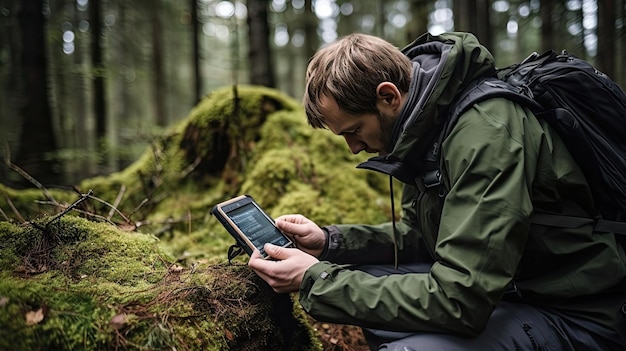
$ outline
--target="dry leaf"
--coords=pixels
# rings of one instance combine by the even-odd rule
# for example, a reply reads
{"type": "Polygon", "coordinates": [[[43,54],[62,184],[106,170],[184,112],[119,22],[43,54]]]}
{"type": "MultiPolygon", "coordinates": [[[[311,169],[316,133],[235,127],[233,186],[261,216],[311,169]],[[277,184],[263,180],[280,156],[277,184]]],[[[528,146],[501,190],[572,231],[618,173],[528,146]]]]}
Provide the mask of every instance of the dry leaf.
{"type": "Polygon", "coordinates": [[[39,308],[38,310],[34,311],[30,311],[26,313],[25,317],[26,321],[26,325],[31,326],[40,323],[44,318],[44,312],[43,308],[39,308]]]}
{"type": "Polygon", "coordinates": [[[122,231],[127,232],[131,232],[137,229],[137,227],[136,225],[132,223],[128,224],[129,223],[126,223],[122,224],[118,224],[118,228],[122,231]]]}
{"type": "Polygon", "coordinates": [[[17,267],[16,266],[15,271],[16,273],[35,274],[46,272],[48,269],[46,265],[40,265],[40,266],[36,268],[32,267],[27,267],[23,265],[21,265],[17,267]]]}
{"type": "Polygon", "coordinates": [[[179,273],[185,269],[182,266],[175,264],[169,268],[169,271],[172,273],[179,273]]]}
{"type": "Polygon", "coordinates": [[[122,313],[123,314],[118,314],[112,317],[110,323],[111,327],[115,330],[117,330],[121,329],[125,325],[127,321],[126,314],[122,313]]]}
{"type": "Polygon", "coordinates": [[[16,267],[14,271],[17,273],[25,273],[27,272],[27,268],[25,266],[21,265],[20,265],[16,267]]]}
{"type": "Polygon", "coordinates": [[[46,272],[48,269],[46,265],[41,265],[36,269],[32,269],[30,273],[32,273],[36,274],[46,272]]]}
{"type": "Polygon", "coordinates": [[[230,341],[234,340],[234,337],[232,333],[227,329],[225,331],[225,335],[228,340],[230,341]]]}
{"type": "Polygon", "coordinates": [[[5,297],[0,297],[0,307],[4,307],[9,302],[9,298],[5,297]]]}

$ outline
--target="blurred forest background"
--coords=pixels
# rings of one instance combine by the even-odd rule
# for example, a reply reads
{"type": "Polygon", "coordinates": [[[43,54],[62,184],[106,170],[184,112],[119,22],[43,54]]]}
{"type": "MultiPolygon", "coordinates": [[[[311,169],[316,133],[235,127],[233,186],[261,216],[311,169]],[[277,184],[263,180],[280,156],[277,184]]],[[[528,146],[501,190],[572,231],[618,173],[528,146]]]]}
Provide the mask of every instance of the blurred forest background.
{"type": "MultiPolygon", "coordinates": [[[[625,0],[273,0],[0,0],[0,157],[17,165],[41,182],[49,186],[74,183],[81,179],[120,170],[133,161],[169,126],[182,119],[201,98],[217,88],[237,84],[252,84],[273,87],[300,100],[307,61],[318,48],[347,33],[361,32],[379,35],[401,48],[426,31],[435,34],[455,30],[473,32],[492,52],[501,67],[521,60],[534,51],[564,49],[591,62],[623,86],[626,81],[625,60],[626,37],[624,33],[625,0]]],[[[2,162],[0,169],[0,182],[15,187],[32,185],[2,162]]]]}

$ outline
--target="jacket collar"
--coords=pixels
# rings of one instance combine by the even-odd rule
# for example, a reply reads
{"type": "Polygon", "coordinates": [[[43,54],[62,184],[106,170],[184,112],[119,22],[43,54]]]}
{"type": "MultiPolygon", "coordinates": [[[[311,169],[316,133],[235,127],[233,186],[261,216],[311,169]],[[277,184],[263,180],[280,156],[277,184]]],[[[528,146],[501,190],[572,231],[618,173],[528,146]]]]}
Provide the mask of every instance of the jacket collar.
{"type": "Polygon", "coordinates": [[[418,175],[416,168],[411,166],[409,163],[389,155],[379,156],[373,157],[358,165],[357,168],[362,169],[371,170],[390,175],[402,182],[406,184],[415,184],[415,179],[418,175]]]}
{"type": "Polygon", "coordinates": [[[437,134],[448,106],[453,102],[457,93],[472,80],[494,70],[493,58],[487,49],[480,45],[475,37],[468,33],[447,33],[440,36],[423,35],[401,50],[413,63],[412,77],[407,99],[394,125],[392,139],[393,148],[389,154],[372,158],[356,167],[359,168],[373,170],[388,174],[407,184],[414,184],[416,179],[422,172],[424,155],[431,145],[433,139],[437,134]]]}

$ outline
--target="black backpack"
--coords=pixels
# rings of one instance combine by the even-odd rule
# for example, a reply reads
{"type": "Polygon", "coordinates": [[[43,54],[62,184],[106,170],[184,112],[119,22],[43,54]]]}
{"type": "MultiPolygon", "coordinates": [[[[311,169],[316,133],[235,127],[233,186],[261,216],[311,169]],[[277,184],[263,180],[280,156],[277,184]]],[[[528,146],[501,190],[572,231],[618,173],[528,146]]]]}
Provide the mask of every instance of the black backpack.
{"type": "Polygon", "coordinates": [[[445,196],[438,162],[441,143],[450,132],[461,114],[474,104],[495,97],[505,97],[531,109],[538,118],[545,119],[560,136],[583,171],[591,189],[596,207],[601,214],[602,219],[594,219],[534,213],[531,219],[533,223],[562,227],[575,227],[594,221],[596,231],[626,234],[626,96],[617,84],[587,62],[564,51],[560,53],[549,51],[541,55],[534,53],[522,62],[496,71],[496,77],[488,77],[472,82],[460,95],[449,111],[441,132],[426,157],[426,170],[424,180],[426,187],[440,187],[440,195],[445,196]]]}

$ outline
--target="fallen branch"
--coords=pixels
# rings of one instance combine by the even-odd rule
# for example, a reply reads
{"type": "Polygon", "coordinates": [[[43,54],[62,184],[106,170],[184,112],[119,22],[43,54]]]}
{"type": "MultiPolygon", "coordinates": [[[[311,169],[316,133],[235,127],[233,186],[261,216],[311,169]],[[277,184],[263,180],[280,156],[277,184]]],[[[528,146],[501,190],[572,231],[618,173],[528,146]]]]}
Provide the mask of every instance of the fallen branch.
{"type": "Polygon", "coordinates": [[[138,211],[142,207],[147,203],[149,202],[149,200],[148,198],[144,198],[141,202],[129,215],[129,217],[130,217],[138,211]]]}
{"type": "MultiPolygon", "coordinates": [[[[111,211],[120,215],[126,223],[131,223],[131,220],[120,211],[117,208],[117,207],[111,204],[106,201],[99,198],[91,195],[93,191],[89,190],[91,191],[85,196],[88,198],[103,204],[111,209],[111,211]]],[[[80,194],[80,192],[76,189],[74,189],[76,192],[80,194]]],[[[105,218],[109,223],[111,221],[105,218]]]]}
{"type": "Polygon", "coordinates": [[[5,146],[6,151],[4,159],[5,163],[9,168],[17,173],[34,185],[43,192],[45,197],[52,201],[56,202],[54,198],[50,192],[39,182],[25,171],[18,166],[12,163],[10,156],[10,150],[8,145],[5,146]]]}
{"type": "Polygon", "coordinates": [[[12,210],[15,215],[20,223],[26,223],[26,221],[21,215],[10,199],[6,194],[5,196],[7,203],[12,210]]]}
{"type": "Polygon", "coordinates": [[[109,212],[107,219],[110,220],[116,211],[117,207],[121,201],[122,197],[125,192],[126,187],[122,184],[119,191],[117,196],[111,209],[109,212]]]}
{"type": "Polygon", "coordinates": [[[79,194],[82,196],[69,206],[63,211],[58,214],[54,217],[47,223],[45,228],[47,229],[49,226],[51,224],[69,212],[79,204],[83,201],[88,198],[91,198],[91,194],[93,193],[93,189],[90,189],[87,194],[79,194]]]}
{"type": "Polygon", "coordinates": [[[2,214],[2,215],[6,221],[9,221],[9,218],[8,217],[0,207],[0,214],[2,214]]]}

